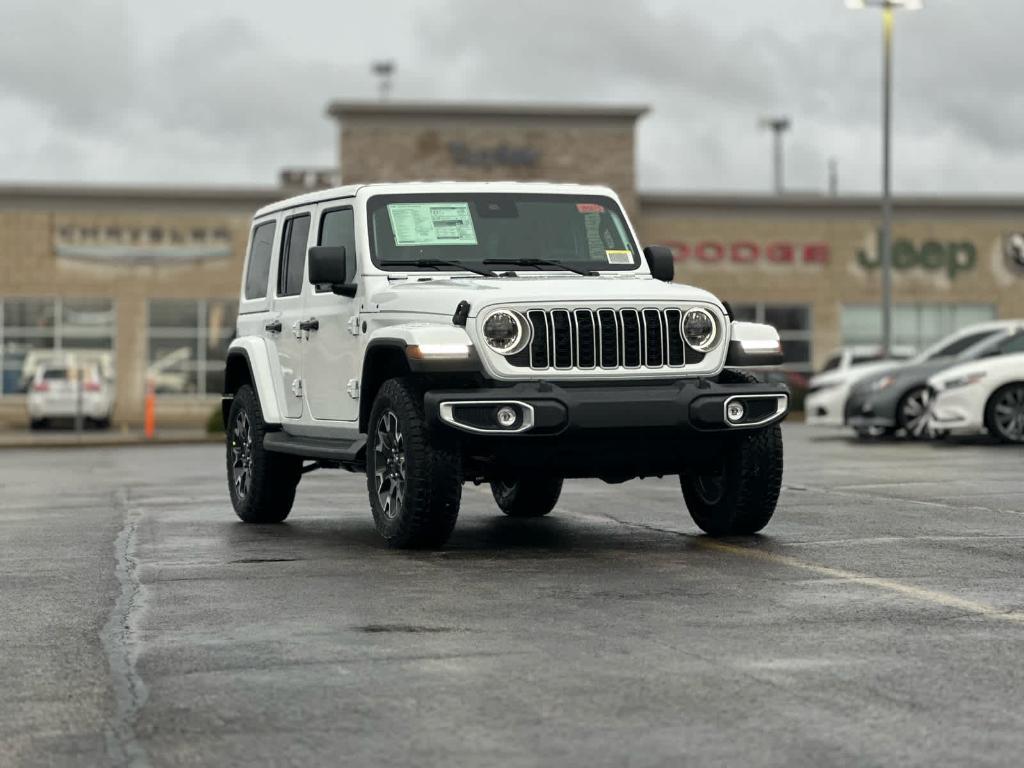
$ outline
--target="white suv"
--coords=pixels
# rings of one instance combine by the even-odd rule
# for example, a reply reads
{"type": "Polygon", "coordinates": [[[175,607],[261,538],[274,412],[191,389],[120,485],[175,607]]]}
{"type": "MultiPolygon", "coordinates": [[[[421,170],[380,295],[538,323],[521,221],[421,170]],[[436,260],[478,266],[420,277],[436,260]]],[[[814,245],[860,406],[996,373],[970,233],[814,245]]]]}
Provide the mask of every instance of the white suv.
{"type": "Polygon", "coordinates": [[[673,282],[673,255],[664,247],[641,249],[618,198],[609,188],[543,184],[446,182],[353,186],[315,192],[265,207],[254,218],[242,288],[236,338],[228,350],[224,404],[229,488],[235,511],[247,523],[281,522],[289,513],[300,477],[312,469],[337,468],[366,473],[370,504],[378,532],[394,547],[437,547],[448,539],[457,518],[463,481],[488,482],[499,508],[510,516],[537,517],[553,510],[565,478],[599,478],[614,484],[638,477],[678,475],[689,511],[700,528],[714,535],[754,533],[766,525],[774,512],[783,476],[781,429],[789,402],[785,386],[764,384],[740,369],[780,364],[783,350],[772,327],[732,321],[728,307],[706,291],[673,282]]]}

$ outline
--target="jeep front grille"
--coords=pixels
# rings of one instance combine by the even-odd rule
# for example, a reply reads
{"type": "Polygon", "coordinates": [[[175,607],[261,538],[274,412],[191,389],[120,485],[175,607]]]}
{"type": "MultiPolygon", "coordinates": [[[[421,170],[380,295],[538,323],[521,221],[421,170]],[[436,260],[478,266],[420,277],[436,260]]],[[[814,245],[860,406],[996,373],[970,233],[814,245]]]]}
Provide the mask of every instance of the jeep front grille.
{"type": "Polygon", "coordinates": [[[527,309],[522,312],[528,320],[532,331],[532,341],[524,350],[506,359],[512,366],[537,370],[651,369],[680,368],[703,361],[704,354],[687,347],[682,338],[679,328],[683,310],[676,308],[600,308],[598,309],[527,309]]]}

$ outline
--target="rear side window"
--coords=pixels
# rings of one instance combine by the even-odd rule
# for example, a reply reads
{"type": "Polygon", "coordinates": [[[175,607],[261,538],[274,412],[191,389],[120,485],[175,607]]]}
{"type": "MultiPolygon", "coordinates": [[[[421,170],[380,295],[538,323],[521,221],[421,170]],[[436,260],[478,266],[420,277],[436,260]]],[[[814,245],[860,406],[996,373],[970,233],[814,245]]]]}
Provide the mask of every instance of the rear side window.
{"type": "MultiPolygon", "coordinates": [[[[322,217],[318,245],[334,247],[343,246],[346,250],[346,260],[349,264],[353,264],[356,250],[354,211],[350,208],[345,208],[325,212],[322,217]]],[[[329,291],[330,287],[317,286],[317,292],[324,292],[329,291]]]]}
{"type": "Polygon", "coordinates": [[[282,240],[282,252],[279,265],[278,284],[278,297],[298,295],[301,291],[311,217],[307,214],[288,219],[285,224],[284,236],[282,240]]]}
{"type": "Polygon", "coordinates": [[[244,291],[245,299],[249,300],[265,298],[267,294],[272,248],[276,227],[276,222],[267,222],[256,227],[253,234],[244,291]]]}
{"type": "Polygon", "coordinates": [[[932,359],[937,358],[957,355],[969,348],[989,337],[994,335],[995,331],[990,330],[964,336],[952,342],[934,353],[931,357],[932,359]]]}

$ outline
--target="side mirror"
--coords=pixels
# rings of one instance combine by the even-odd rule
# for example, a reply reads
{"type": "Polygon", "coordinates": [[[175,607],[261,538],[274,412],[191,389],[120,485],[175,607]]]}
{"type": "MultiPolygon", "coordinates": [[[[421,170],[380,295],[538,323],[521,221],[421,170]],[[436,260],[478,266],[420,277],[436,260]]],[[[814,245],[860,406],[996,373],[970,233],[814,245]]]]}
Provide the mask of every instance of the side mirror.
{"type": "Polygon", "coordinates": [[[317,246],[310,248],[308,252],[309,270],[309,282],[315,285],[328,285],[334,294],[352,297],[356,294],[357,286],[351,282],[355,272],[355,263],[354,254],[348,254],[346,248],[342,246],[317,246]]]}
{"type": "Polygon", "coordinates": [[[658,280],[665,282],[673,282],[674,278],[674,256],[671,249],[663,246],[649,246],[644,249],[644,255],[646,259],[653,277],[658,280]]]}

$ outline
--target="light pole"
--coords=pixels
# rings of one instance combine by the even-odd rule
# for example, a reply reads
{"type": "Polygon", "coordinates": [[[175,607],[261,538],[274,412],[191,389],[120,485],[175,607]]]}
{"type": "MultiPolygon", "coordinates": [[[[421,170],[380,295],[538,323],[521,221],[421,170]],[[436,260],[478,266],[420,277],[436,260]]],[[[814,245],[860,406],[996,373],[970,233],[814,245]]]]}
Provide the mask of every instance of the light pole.
{"type": "Polygon", "coordinates": [[[791,128],[791,121],[787,116],[761,118],[759,125],[763,129],[770,129],[773,133],[773,154],[774,176],[774,187],[776,195],[782,195],[784,191],[784,159],[783,134],[791,128]]]}
{"type": "Polygon", "coordinates": [[[379,97],[382,102],[387,101],[391,91],[392,85],[392,80],[397,66],[393,60],[382,60],[373,62],[371,68],[374,74],[378,77],[379,83],[379,97]]]}
{"type": "Polygon", "coordinates": [[[882,279],[882,355],[889,356],[892,344],[892,228],[893,210],[891,190],[892,91],[893,59],[892,55],[894,16],[895,9],[917,10],[923,7],[922,0],[846,0],[847,7],[854,9],[879,8],[883,13],[883,107],[882,114],[883,146],[882,191],[882,224],[879,242],[882,279]]]}

